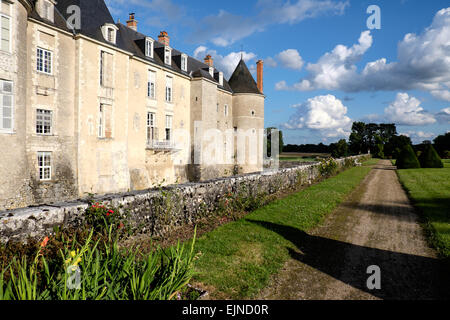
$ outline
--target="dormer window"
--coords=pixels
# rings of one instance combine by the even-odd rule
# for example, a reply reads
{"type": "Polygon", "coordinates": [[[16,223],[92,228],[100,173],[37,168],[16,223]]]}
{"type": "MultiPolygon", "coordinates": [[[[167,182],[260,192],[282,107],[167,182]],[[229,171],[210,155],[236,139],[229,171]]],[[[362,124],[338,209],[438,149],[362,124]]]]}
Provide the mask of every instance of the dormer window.
{"type": "Polygon", "coordinates": [[[213,77],[214,79],[214,68],[213,67],[209,67],[209,72],[212,78],[213,77]]]}
{"type": "Polygon", "coordinates": [[[220,86],[223,86],[223,72],[219,72],[219,82],[220,86]]]}
{"type": "Polygon", "coordinates": [[[41,17],[51,22],[54,22],[54,6],[55,4],[53,0],[42,0],[40,6],[40,12],[41,17]]]}
{"type": "Polygon", "coordinates": [[[112,24],[106,24],[102,27],[102,31],[104,39],[109,42],[113,44],[116,44],[117,33],[118,27],[112,24]]]}
{"type": "Polygon", "coordinates": [[[187,55],[183,54],[181,57],[181,70],[185,72],[187,72],[187,55]]]}
{"type": "Polygon", "coordinates": [[[154,45],[154,41],[152,39],[148,38],[146,38],[145,45],[145,55],[150,58],[153,58],[154,45]]]}
{"type": "Polygon", "coordinates": [[[166,46],[164,52],[164,60],[165,64],[170,65],[171,65],[171,58],[172,52],[171,48],[170,48],[166,46]]]}

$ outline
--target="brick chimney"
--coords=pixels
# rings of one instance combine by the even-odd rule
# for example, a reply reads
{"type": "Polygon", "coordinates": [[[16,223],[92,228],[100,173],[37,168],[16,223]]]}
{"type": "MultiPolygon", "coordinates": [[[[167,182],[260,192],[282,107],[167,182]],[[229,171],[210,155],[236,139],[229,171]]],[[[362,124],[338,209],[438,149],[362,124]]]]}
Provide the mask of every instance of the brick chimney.
{"type": "Polygon", "coordinates": [[[169,37],[167,32],[165,31],[161,31],[158,37],[158,41],[163,44],[167,46],[171,45],[170,44],[170,37],[169,37]]]}
{"type": "Polygon", "coordinates": [[[212,55],[207,55],[204,59],[204,63],[211,67],[213,67],[213,60],[211,56],[212,55]]]}
{"type": "Polygon", "coordinates": [[[264,64],[263,60],[259,60],[258,62],[257,60],[257,86],[260,92],[263,93],[263,64],[264,64]]]}
{"type": "Polygon", "coordinates": [[[136,31],[137,31],[137,24],[138,22],[139,21],[135,20],[135,13],[130,13],[129,16],[129,20],[127,22],[127,26],[132,29],[136,31]]]}

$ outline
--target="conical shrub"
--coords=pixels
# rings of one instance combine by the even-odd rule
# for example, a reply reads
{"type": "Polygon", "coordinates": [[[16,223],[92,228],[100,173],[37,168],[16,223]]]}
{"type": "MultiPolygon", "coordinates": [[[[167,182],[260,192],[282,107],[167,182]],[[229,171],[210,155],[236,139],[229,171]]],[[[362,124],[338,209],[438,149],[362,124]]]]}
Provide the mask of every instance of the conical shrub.
{"type": "Polygon", "coordinates": [[[408,145],[404,147],[403,147],[402,151],[401,151],[397,160],[396,165],[398,169],[407,169],[420,168],[420,164],[411,146],[412,145],[408,145]]]}
{"type": "Polygon", "coordinates": [[[422,168],[443,168],[443,164],[441,159],[434,148],[431,144],[426,144],[423,151],[419,157],[419,161],[422,168]]]}

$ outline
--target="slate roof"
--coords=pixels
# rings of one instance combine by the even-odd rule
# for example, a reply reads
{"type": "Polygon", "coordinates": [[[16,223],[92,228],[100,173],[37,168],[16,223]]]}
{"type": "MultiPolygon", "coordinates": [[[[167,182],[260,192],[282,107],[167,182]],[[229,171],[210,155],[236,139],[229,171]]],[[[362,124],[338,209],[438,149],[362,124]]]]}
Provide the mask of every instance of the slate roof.
{"type": "Polygon", "coordinates": [[[234,93],[246,93],[263,94],[259,90],[255,81],[249,70],[246,65],[243,59],[241,60],[230,78],[228,82],[230,86],[234,93]]]}
{"type": "Polygon", "coordinates": [[[105,0],[57,0],[57,4],[55,7],[54,22],[52,22],[40,17],[34,8],[30,16],[35,19],[51,25],[65,31],[74,32],[67,27],[67,22],[71,14],[67,12],[67,8],[72,5],[78,5],[81,11],[81,29],[75,32],[103,43],[114,46],[120,49],[131,53],[140,58],[170,69],[180,74],[194,78],[204,78],[216,82],[218,87],[229,92],[242,93],[248,89],[247,93],[260,93],[253,78],[244,62],[241,61],[229,81],[223,80],[223,86],[219,86],[219,71],[215,68],[214,77],[210,75],[208,65],[188,55],[187,72],[181,71],[181,58],[182,52],[172,48],[172,64],[169,66],[164,63],[164,45],[152,37],[149,38],[154,39],[154,51],[153,58],[145,56],[145,39],[147,36],[130,28],[120,23],[115,23],[104,1],[105,0]],[[117,26],[116,45],[105,40],[100,28],[107,23],[117,26]]]}

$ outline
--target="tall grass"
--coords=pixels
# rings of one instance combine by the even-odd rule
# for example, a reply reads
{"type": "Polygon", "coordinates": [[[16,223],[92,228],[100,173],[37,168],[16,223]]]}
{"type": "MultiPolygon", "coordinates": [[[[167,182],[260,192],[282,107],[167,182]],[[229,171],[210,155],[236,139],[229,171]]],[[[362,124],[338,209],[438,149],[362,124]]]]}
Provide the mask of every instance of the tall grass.
{"type": "Polygon", "coordinates": [[[175,298],[187,285],[193,276],[194,247],[195,241],[187,248],[179,243],[174,247],[164,250],[159,249],[145,256],[139,253],[139,247],[132,250],[119,249],[118,237],[113,238],[111,226],[108,239],[93,241],[93,229],[82,245],[75,237],[71,240],[63,237],[63,248],[59,250],[59,258],[47,261],[41,247],[31,261],[27,256],[14,258],[9,265],[3,268],[0,274],[0,300],[170,300],[175,298]]]}

